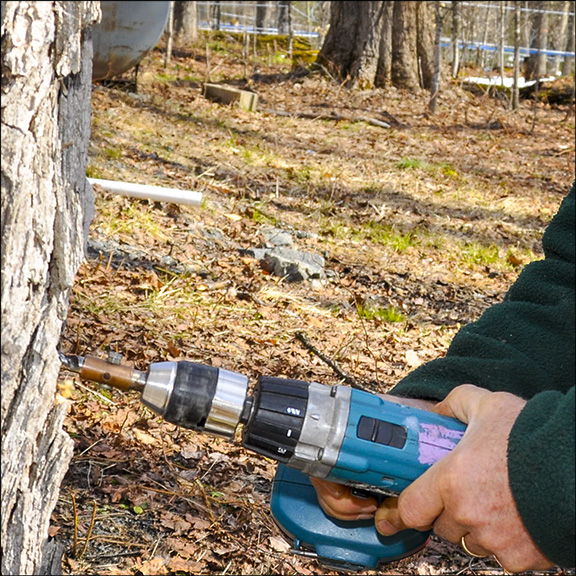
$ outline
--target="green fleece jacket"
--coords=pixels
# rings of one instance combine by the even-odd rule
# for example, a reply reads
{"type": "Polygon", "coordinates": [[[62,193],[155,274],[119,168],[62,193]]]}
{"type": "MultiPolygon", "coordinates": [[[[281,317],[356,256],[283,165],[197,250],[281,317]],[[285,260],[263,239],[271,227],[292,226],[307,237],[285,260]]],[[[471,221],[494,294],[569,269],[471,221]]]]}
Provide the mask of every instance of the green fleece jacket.
{"type": "Polygon", "coordinates": [[[445,356],[422,365],[398,383],[391,393],[402,396],[441,400],[457,385],[469,383],[494,391],[506,391],[526,399],[527,403],[514,424],[508,443],[508,464],[510,485],[519,512],[534,541],[550,560],[563,567],[575,567],[575,254],[575,183],[548,226],[542,240],[545,257],[526,266],[501,302],[487,309],[478,320],[462,328],[454,338],[445,356]]]}

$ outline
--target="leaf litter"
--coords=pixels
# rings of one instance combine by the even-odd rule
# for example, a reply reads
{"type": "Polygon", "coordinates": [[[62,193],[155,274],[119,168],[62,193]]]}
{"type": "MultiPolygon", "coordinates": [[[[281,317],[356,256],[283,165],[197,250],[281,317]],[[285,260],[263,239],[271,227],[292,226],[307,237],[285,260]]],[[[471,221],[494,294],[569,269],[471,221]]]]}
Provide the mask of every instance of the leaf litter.
{"type": "MultiPolygon", "coordinates": [[[[122,353],[125,362],[144,371],[151,362],[186,359],[245,373],[253,383],[261,373],[338,385],[346,374],[368,391],[384,392],[415,367],[444,353],[454,333],[502,296],[526,263],[541,257],[540,235],[574,178],[573,114],[565,108],[525,102],[518,114],[511,114],[501,102],[469,94],[454,84],[440,96],[440,112],[431,117],[426,111],[427,94],[405,94],[395,90],[347,91],[320,76],[277,69],[245,84],[259,93],[262,111],[252,112],[212,103],[202,98],[200,82],[184,82],[184,76],[207,77],[206,63],[192,54],[176,53],[166,71],[156,50],[142,62],[137,94],[113,84],[94,86],[90,176],[202,191],[204,201],[200,208],[116,197],[96,187],[96,216],[90,228],[87,254],[74,284],[69,315],[61,347],[64,352],[104,356],[110,350],[122,353]],[[324,255],[327,278],[293,283],[264,271],[257,259],[244,256],[239,249],[263,247],[263,230],[274,226],[289,232],[300,249],[324,255]],[[361,115],[389,122],[392,129],[357,120],[361,115]]],[[[268,512],[275,463],[224,440],[177,428],[152,413],[132,395],[82,382],[62,370],[58,392],[71,406],[64,426],[76,446],[49,531],[65,546],[64,574],[336,574],[311,559],[293,555],[268,512]]],[[[435,538],[416,556],[383,566],[379,574],[502,574],[494,559],[471,559],[458,547],[435,538]]],[[[241,77],[242,64],[222,58],[216,65],[222,80],[241,77]]]]}

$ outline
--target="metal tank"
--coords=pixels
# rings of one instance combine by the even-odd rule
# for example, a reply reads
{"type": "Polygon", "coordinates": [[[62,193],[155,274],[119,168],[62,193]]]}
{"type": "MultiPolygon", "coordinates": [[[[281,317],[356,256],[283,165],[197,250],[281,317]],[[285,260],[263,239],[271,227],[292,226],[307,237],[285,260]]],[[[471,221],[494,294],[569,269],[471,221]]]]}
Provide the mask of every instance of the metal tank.
{"type": "Polygon", "coordinates": [[[93,26],[93,80],[104,80],[123,73],[138,64],[142,59],[157,43],[161,37],[168,20],[170,9],[170,1],[103,1],[101,2],[102,16],[101,22],[93,26]]]}

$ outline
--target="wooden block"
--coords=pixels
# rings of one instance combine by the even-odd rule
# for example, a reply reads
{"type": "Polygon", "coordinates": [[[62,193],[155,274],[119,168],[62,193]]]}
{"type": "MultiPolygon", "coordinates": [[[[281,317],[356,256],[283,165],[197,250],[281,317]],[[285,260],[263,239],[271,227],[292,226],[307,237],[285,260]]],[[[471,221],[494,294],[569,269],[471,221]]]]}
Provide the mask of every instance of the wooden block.
{"type": "Polygon", "coordinates": [[[208,84],[204,84],[204,96],[211,101],[218,102],[225,104],[231,104],[237,102],[240,107],[249,111],[256,111],[258,100],[258,94],[251,92],[224,85],[212,84],[206,83],[208,84]]]}

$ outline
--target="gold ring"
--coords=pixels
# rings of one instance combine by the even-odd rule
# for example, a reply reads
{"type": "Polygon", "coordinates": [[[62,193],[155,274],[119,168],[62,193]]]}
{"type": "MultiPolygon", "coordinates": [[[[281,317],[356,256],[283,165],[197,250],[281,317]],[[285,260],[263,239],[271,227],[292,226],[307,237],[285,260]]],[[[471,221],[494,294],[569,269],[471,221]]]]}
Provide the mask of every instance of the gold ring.
{"type": "Polygon", "coordinates": [[[470,551],[467,546],[465,542],[465,535],[461,537],[461,546],[468,555],[472,557],[480,558],[484,558],[486,556],[476,554],[470,551]]]}

